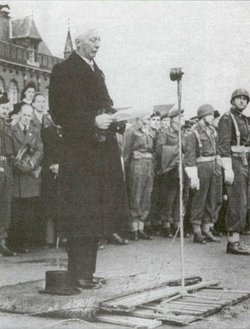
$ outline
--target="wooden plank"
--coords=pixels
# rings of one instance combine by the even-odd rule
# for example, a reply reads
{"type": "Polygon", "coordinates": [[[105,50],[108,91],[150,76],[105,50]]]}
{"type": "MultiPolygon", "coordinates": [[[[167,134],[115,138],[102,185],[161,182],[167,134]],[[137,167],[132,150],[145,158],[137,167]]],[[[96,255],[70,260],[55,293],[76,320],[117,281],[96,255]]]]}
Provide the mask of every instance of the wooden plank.
{"type": "Polygon", "coordinates": [[[204,296],[197,294],[190,294],[187,296],[185,296],[185,298],[187,297],[199,299],[210,300],[220,300],[220,298],[218,297],[204,296]]]}
{"type": "Polygon", "coordinates": [[[100,314],[96,315],[95,319],[102,322],[113,324],[121,325],[131,327],[138,329],[151,329],[156,328],[162,325],[162,321],[156,320],[144,319],[142,318],[132,317],[121,315],[100,314]]]}
{"type": "Polygon", "coordinates": [[[223,289],[219,289],[213,288],[214,289],[203,288],[205,289],[201,289],[204,291],[220,293],[226,293],[241,294],[246,294],[250,295],[250,291],[238,290],[223,289]]]}
{"type": "Polygon", "coordinates": [[[160,320],[167,323],[181,326],[188,325],[188,324],[201,319],[200,317],[187,315],[180,315],[176,316],[175,314],[169,313],[164,314],[158,313],[154,311],[146,309],[138,309],[133,312],[129,313],[128,314],[128,315],[138,317],[146,318],[151,319],[155,319],[160,320]]]}
{"type": "MultiPolygon", "coordinates": [[[[111,310],[118,310],[130,312],[134,310],[136,306],[147,303],[152,301],[157,300],[168,297],[171,297],[175,295],[182,294],[182,287],[162,287],[164,288],[159,288],[143,292],[139,294],[134,294],[109,301],[100,303],[100,309],[111,310]]],[[[194,291],[207,287],[218,284],[218,281],[211,281],[209,282],[203,282],[193,285],[185,287],[187,292],[194,291]]]]}
{"type": "Polygon", "coordinates": [[[182,308],[171,306],[171,304],[168,304],[165,308],[161,307],[154,306],[156,307],[150,306],[143,306],[142,309],[146,309],[153,310],[158,313],[163,314],[170,312],[177,314],[199,315],[201,312],[202,311],[191,310],[188,308],[182,308]]]}
{"type": "MultiPolygon", "coordinates": [[[[197,308],[196,309],[202,310],[216,306],[216,305],[212,304],[204,304],[188,302],[188,301],[186,302],[174,302],[170,304],[170,305],[189,306],[193,308],[197,308]]],[[[217,304],[218,307],[219,306],[223,304],[217,304]]]]}
{"type": "Polygon", "coordinates": [[[194,302],[191,300],[187,300],[184,302],[188,302],[191,305],[195,305],[199,306],[199,305],[203,307],[217,306],[221,305],[226,301],[219,301],[221,302],[215,301],[216,302],[212,301],[208,301],[200,300],[202,301],[196,300],[198,301],[194,302]]]}

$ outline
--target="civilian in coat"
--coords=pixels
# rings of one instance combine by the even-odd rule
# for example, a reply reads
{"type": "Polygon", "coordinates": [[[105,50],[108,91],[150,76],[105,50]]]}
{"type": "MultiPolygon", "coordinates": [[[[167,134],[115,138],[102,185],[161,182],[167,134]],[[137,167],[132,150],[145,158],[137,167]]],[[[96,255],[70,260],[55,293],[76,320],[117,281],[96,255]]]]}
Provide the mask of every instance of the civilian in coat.
{"type": "Polygon", "coordinates": [[[25,145],[29,145],[29,150],[28,155],[30,158],[29,165],[30,163],[30,171],[25,172],[14,166],[13,175],[12,213],[12,219],[9,236],[10,242],[13,247],[17,251],[22,252],[26,252],[26,247],[30,244],[33,237],[33,229],[40,223],[34,223],[34,209],[36,201],[36,198],[40,196],[40,188],[41,182],[39,173],[40,171],[40,165],[43,155],[43,146],[41,141],[40,132],[30,124],[33,114],[33,110],[32,105],[24,104],[21,109],[19,114],[20,118],[18,123],[12,126],[12,133],[14,152],[15,157],[19,152],[20,148],[25,145]]]}
{"type": "Polygon", "coordinates": [[[45,240],[46,246],[51,248],[54,244],[55,236],[56,215],[57,209],[56,205],[57,197],[57,175],[54,174],[49,167],[56,163],[57,167],[59,162],[51,163],[52,159],[57,157],[56,155],[58,152],[56,148],[57,142],[57,130],[50,115],[46,109],[46,99],[44,94],[38,92],[33,96],[32,106],[34,110],[31,125],[37,128],[40,132],[44,148],[44,158],[42,163],[41,182],[41,197],[36,201],[35,216],[37,221],[44,224],[42,232],[39,226],[37,232],[33,232],[38,238],[38,240],[45,240]]]}
{"type": "Polygon", "coordinates": [[[128,217],[127,202],[119,151],[116,136],[116,125],[112,122],[112,118],[108,113],[113,103],[108,93],[103,72],[99,68],[93,60],[97,53],[100,45],[100,38],[97,30],[93,29],[81,33],[76,40],[76,50],[68,59],[54,67],[51,78],[49,99],[52,118],[56,124],[61,125],[63,130],[62,147],[59,163],[59,224],[60,232],[68,241],[67,249],[68,255],[68,272],[75,287],[90,288],[100,287],[100,280],[93,276],[95,272],[98,242],[101,237],[110,237],[114,232],[119,233],[127,229],[128,217]]]}
{"type": "Polygon", "coordinates": [[[13,256],[16,254],[10,250],[7,246],[6,242],[8,235],[8,231],[10,226],[11,218],[11,199],[12,181],[11,158],[13,154],[13,149],[11,131],[10,125],[7,122],[9,110],[9,101],[6,93],[0,94],[0,253],[4,256],[13,256]]]}
{"type": "Polygon", "coordinates": [[[41,212],[44,218],[45,224],[45,239],[46,247],[53,247],[55,244],[57,232],[56,228],[58,207],[57,206],[58,196],[57,198],[58,190],[58,184],[59,154],[60,144],[62,136],[60,127],[54,125],[45,128],[41,130],[41,136],[44,148],[44,157],[42,162],[41,183],[41,203],[42,207],[41,212]]]}

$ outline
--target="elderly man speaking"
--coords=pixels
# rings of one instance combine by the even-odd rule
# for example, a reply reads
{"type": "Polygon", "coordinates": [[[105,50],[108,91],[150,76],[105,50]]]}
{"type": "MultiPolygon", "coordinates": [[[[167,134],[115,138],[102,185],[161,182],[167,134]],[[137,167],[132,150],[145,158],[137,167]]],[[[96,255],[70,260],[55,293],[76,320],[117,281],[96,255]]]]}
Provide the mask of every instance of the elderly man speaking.
{"type": "Polygon", "coordinates": [[[61,236],[67,238],[68,272],[75,288],[91,289],[100,287],[105,282],[104,278],[94,277],[99,238],[103,237],[109,237],[115,232],[121,232],[127,230],[128,216],[127,202],[119,151],[115,135],[117,128],[109,114],[113,104],[106,87],[104,74],[95,63],[94,59],[100,47],[100,36],[96,29],[88,29],[76,37],[76,51],[71,54],[68,59],[54,67],[51,78],[49,99],[51,115],[55,123],[62,126],[63,134],[59,166],[59,228],[61,236]]]}

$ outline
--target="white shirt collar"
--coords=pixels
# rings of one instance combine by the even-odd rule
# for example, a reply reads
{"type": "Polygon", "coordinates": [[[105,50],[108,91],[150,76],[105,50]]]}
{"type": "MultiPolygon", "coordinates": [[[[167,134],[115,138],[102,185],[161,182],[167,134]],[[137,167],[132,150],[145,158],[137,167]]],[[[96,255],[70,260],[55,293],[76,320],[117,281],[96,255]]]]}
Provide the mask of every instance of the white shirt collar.
{"type": "Polygon", "coordinates": [[[90,60],[86,58],[81,55],[76,51],[76,55],[77,54],[90,66],[92,70],[94,70],[93,65],[94,67],[94,63],[93,60],[90,60]]]}
{"type": "MultiPolygon", "coordinates": [[[[19,120],[19,125],[22,131],[24,130],[24,126],[19,120]]],[[[28,130],[29,129],[29,125],[26,125],[26,129],[28,130]]]]}

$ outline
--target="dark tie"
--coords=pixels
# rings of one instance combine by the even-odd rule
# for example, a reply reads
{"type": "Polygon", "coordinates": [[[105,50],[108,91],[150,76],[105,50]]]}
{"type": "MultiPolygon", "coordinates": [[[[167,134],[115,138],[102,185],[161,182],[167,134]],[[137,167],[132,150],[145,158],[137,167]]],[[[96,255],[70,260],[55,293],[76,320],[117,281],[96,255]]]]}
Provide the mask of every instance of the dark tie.
{"type": "Polygon", "coordinates": [[[25,133],[25,136],[28,130],[26,125],[25,124],[23,131],[24,135],[25,133]]]}

